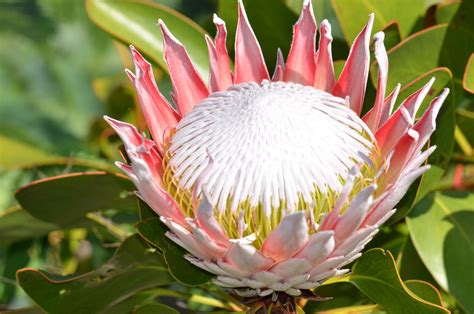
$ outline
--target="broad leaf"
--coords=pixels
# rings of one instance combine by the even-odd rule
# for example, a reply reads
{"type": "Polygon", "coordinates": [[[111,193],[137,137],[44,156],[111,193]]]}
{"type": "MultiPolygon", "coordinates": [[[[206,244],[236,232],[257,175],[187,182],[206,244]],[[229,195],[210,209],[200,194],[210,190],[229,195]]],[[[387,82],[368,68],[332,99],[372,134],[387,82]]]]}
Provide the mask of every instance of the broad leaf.
{"type": "Polygon", "coordinates": [[[177,280],[187,285],[194,286],[203,284],[209,281],[213,275],[193,265],[183,257],[187,252],[172,241],[164,234],[169,230],[158,218],[149,218],[138,223],[136,226],[138,233],[151,244],[161,250],[171,273],[177,280]]]}
{"type": "Polygon", "coordinates": [[[408,280],[404,282],[408,289],[410,290],[418,296],[424,300],[438,305],[442,306],[442,299],[440,294],[438,290],[432,285],[424,281],[418,280],[408,280]]]}
{"type": "Polygon", "coordinates": [[[16,207],[0,213],[0,245],[4,245],[19,241],[42,236],[51,231],[58,229],[58,226],[50,223],[47,223],[32,216],[26,211],[20,208],[16,207]]]}
{"type": "Polygon", "coordinates": [[[474,94],[474,52],[470,57],[468,63],[467,63],[463,78],[463,86],[465,90],[473,94],[474,94]]]}
{"type": "MultiPolygon", "coordinates": [[[[17,278],[20,285],[27,294],[44,310],[49,313],[68,313],[72,311],[76,313],[91,313],[106,312],[116,304],[144,289],[173,283],[173,279],[168,273],[160,255],[155,252],[151,252],[139,236],[134,235],[127,239],[121,246],[113,257],[104,265],[96,271],[77,277],[53,275],[46,272],[27,268],[18,271],[17,278]]],[[[126,311],[130,311],[133,307],[126,311]]]]}
{"type": "Polygon", "coordinates": [[[101,172],[86,172],[84,173],[76,173],[49,178],[35,181],[19,189],[15,196],[22,208],[26,210],[34,217],[44,221],[56,224],[60,226],[70,226],[84,221],[87,212],[109,209],[137,209],[136,197],[132,194],[135,189],[133,183],[123,176],[101,172]]]}
{"type": "Polygon", "coordinates": [[[7,168],[17,168],[27,166],[34,164],[49,162],[56,159],[58,157],[51,154],[49,154],[37,148],[10,138],[0,135],[0,145],[1,149],[0,158],[0,167],[7,168]]]}
{"type": "Polygon", "coordinates": [[[402,38],[407,37],[414,29],[418,28],[417,24],[422,18],[424,14],[425,8],[423,0],[401,0],[397,1],[389,0],[332,0],[335,11],[340,25],[347,41],[350,44],[368,21],[368,15],[375,12],[374,28],[374,32],[379,31],[394,20],[400,25],[400,34],[402,38]]]}
{"type": "Polygon", "coordinates": [[[474,216],[474,194],[465,192],[437,192],[426,196],[414,209],[407,218],[407,222],[413,242],[423,262],[441,287],[451,293],[459,302],[467,312],[474,312],[474,301],[471,290],[474,285],[474,271],[472,265],[474,258],[474,216]]]}
{"type": "Polygon", "coordinates": [[[352,273],[349,278],[349,281],[359,288],[362,292],[375,302],[383,307],[387,312],[392,313],[449,313],[449,311],[438,305],[429,302],[422,299],[407,288],[401,280],[396,268],[394,259],[389,251],[385,251],[381,249],[373,249],[364,253],[352,268],[352,273]]]}
{"type": "Polygon", "coordinates": [[[115,1],[109,0],[88,0],[86,3],[87,12],[92,21],[105,31],[124,43],[128,44],[132,44],[141,52],[147,55],[156,64],[165,70],[167,69],[166,65],[163,58],[163,42],[159,27],[157,25],[158,19],[162,19],[174,35],[185,45],[188,52],[196,67],[204,78],[208,76],[208,56],[207,49],[204,38],[205,31],[197,24],[188,18],[166,6],[151,2],[128,0],[115,1]]]}

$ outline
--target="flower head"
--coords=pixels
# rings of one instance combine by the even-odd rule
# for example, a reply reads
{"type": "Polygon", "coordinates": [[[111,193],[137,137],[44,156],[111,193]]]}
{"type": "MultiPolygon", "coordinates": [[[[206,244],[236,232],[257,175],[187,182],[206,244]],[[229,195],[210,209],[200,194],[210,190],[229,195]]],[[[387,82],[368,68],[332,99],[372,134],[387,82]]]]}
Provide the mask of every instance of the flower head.
{"type": "Polygon", "coordinates": [[[355,40],[340,77],[335,79],[331,53],[331,26],[326,20],[321,23],[319,45],[315,51],[317,27],[310,1],[305,1],[300,17],[294,26],[294,39],[285,63],[280,51],[274,75],[270,77],[258,42],[251,28],[240,0],[235,49],[235,61],[233,73],[226,48],[226,29],[224,21],[214,16],[217,33],[214,41],[206,36],[210,59],[210,84],[206,85],[194,67],[184,47],[160,20],[165,46],[165,58],[173,84],[173,98],[177,109],[170,105],[158,89],[149,63],[131,46],[136,72],[126,71],[136,89],[153,141],[145,138],[132,125],[105,117],[124,141],[131,164],[116,163],[137,185],[139,196],[153,208],[169,228],[168,237],[187,250],[190,262],[216,275],[214,282],[243,296],[264,296],[281,291],[294,296],[301,294],[301,290],[315,288],[327,279],[348,272],[342,267],[355,260],[380,227],[395,211],[394,207],[406,192],[410,184],[429,168],[424,162],[435,148],[422,150],[435,128],[436,116],[449,91],[444,91],[415,122],[417,111],[432,85],[433,79],[394,109],[400,85],[385,98],[389,62],[383,43],[384,33],[374,35],[375,55],[379,68],[377,91],[374,106],[361,118],[369,67],[369,49],[373,15],[355,40]]]}

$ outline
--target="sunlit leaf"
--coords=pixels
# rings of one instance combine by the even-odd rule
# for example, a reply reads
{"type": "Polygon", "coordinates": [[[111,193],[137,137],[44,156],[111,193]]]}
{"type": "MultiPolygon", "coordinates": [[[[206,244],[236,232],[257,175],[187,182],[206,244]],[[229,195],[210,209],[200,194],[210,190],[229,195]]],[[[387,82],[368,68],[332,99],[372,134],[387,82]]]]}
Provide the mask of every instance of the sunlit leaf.
{"type": "Polygon", "coordinates": [[[417,25],[424,14],[425,8],[423,0],[401,0],[397,1],[389,0],[332,0],[336,14],[347,42],[351,43],[367,22],[369,14],[375,13],[374,28],[374,32],[379,31],[394,20],[399,24],[401,37],[404,38],[408,36],[417,25]]]}
{"type": "Polygon", "coordinates": [[[16,140],[0,135],[0,167],[9,168],[17,168],[26,166],[34,164],[43,163],[52,161],[58,157],[50,154],[30,145],[20,142],[16,140]]]}
{"type": "Polygon", "coordinates": [[[166,65],[163,58],[163,43],[161,34],[157,23],[158,19],[162,19],[166,24],[174,35],[185,45],[188,52],[196,67],[203,77],[207,77],[208,73],[208,58],[207,49],[204,38],[205,31],[197,24],[188,18],[168,7],[153,2],[129,0],[114,1],[110,0],[88,0],[86,3],[87,12],[92,21],[105,31],[122,42],[128,44],[133,44],[140,51],[147,55],[156,64],[166,70],[166,65]]]}
{"type": "Polygon", "coordinates": [[[136,199],[132,192],[135,190],[133,183],[123,176],[111,174],[103,172],[86,172],[84,173],[76,173],[53,177],[35,181],[19,189],[15,196],[22,207],[26,210],[34,217],[44,221],[56,224],[60,226],[68,226],[84,222],[86,213],[94,211],[109,209],[119,209],[124,210],[137,209],[136,199]]]}
{"type": "Polygon", "coordinates": [[[474,269],[471,264],[474,259],[474,228],[474,194],[465,192],[438,192],[426,196],[414,209],[407,218],[407,222],[413,242],[423,262],[441,287],[451,293],[468,312],[474,312],[474,299],[472,298],[471,287],[474,287],[474,269]]]}

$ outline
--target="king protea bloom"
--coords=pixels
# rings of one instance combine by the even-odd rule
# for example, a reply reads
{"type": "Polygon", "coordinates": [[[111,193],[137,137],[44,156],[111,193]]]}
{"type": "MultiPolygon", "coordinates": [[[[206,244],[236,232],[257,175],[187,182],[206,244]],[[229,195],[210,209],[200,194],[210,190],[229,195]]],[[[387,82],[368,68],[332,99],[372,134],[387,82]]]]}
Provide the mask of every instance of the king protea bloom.
{"type": "Polygon", "coordinates": [[[436,116],[449,91],[434,99],[419,120],[415,121],[419,107],[433,85],[433,80],[395,107],[400,85],[386,97],[388,62],[382,31],[374,36],[375,56],[379,70],[375,102],[371,109],[361,117],[369,69],[371,32],[374,16],[370,15],[367,24],[355,40],[339,79],[335,77],[331,52],[331,27],[327,20],[320,22],[318,50],[315,50],[317,26],[310,1],[304,2],[300,17],[294,26],[294,37],[286,62],[279,51],[274,76],[269,75],[259,44],[250,25],[240,0],[233,71],[226,47],[226,27],[224,21],[214,16],[217,33],[214,40],[206,36],[210,61],[210,79],[207,85],[194,66],[184,47],[170,32],[163,22],[159,21],[164,41],[164,56],[173,85],[174,106],[167,101],[156,85],[150,64],[131,46],[136,72],[126,71],[135,88],[153,140],[147,139],[132,125],[105,117],[123,141],[131,164],[116,163],[136,185],[139,195],[160,217],[169,228],[168,237],[189,252],[187,259],[196,266],[216,275],[212,282],[242,296],[301,295],[302,290],[315,288],[327,279],[345,274],[348,270],[343,268],[361,255],[361,251],[377,232],[379,227],[395,212],[394,207],[406,192],[411,183],[430,168],[424,163],[435,147],[423,149],[435,127],[436,116]]]}

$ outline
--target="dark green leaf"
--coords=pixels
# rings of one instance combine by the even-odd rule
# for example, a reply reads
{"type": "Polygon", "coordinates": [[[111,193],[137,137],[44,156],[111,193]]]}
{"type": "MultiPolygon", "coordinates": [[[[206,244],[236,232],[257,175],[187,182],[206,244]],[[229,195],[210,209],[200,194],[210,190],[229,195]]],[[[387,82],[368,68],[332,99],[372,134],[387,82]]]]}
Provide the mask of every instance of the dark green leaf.
{"type": "Polygon", "coordinates": [[[166,237],[165,233],[169,230],[158,218],[148,218],[150,219],[143,220],[136,225],[137,230],[141,236],[147,240],[151,244],[158,248],[162,251],[168,266],[171,273],[176,279],[184,284],[192,286],[200,285],[206,283],[212,278],[211,274],[193,265],[183,257],[187,252],[172,241],[166,237]]]}
{"type": "Polygon", "coordinates": [[[163,58],[163,43],[161,34],[157,24],[159,18],[163,20],[174,35],[185,45],[188,52],[196,67],[203,77],[207,77],[208,73],[208,56],[207,49],[204,38],[205,31],[197,24],[188,18],[173,10],[168,7],[155,3],[142,1],[124,0],[119,1],[103,0],[88,0],[86,3],[87,12],[92,21],[105,31],[124,43],[135,45],[137,49],[147,55],[156,64],[165,70],[167,69],[166,65],[163,58]]]}
{"type": "Polygon", "coordinates": [[[441,296],[438,290],[432,285],[424,281],[418,280],[408,280],[404,282],[408,289],[424,300],[432,303],[438,305],[442,306],[442,301],[441,296]]]}
{"type": "Polygon", "coordinates": [[[474,259],[474,217],[474,194],[465,192],[438,192],[426,196],[414,209],[407,218],[407,222],[413,242],[423,262],[441,287],[451,293],[468,312],[474,312],[474,302],[471,287],[474,287],[474,269],[471,264],[474,259]]]}
{"type": "Polygon", "coordinates": [[[359,288],[362,292],[375,302],[383,307],[387,312],[392,313],[449,313],[449,311],[439,306],[423,300],[407,289],[401,280],[396,268],[394,259],[389,251],[385,251],[381,249],[373,249],[364,253],[353,266],[349,281],[359,288]]]}
{"type": "Polygon", "coordinates": [[[137,209],[136,197],[132,193],[135,189],[132,182],[127,179],[123,176],[101,172],[87,172],[83,173],[76,173],[59,176],[36,181],[19,189],[15,196],[22,207],[26,210],[34,217],[44,221],[56,224],[60,226],[68,226],[73,225],[85,220],[85,214],[88,212],[109,209],[137,209]]]}
{"type": "Polygon", "coordinates": [[[77,277],[53,275],[46,272],[28,268],[18,271],[17,276],[18,282],[26,293],[44,310],[49,313],[70,313],[73,308],[74,313],[93,313],[104,312],[125,299],[142,290],[153,287],[170,284],[174,281],[167,271],[159,254],[150,251],[146,244],[138,236],[134,235],[127,239],[121,246],[111,260],[96,271],[77,277]]]}
{"type": "Polygon", "coordinates": [[[0,245],[4,245],[23,240],[42,236],[58,228],[55,224],[47,223],[32,216],[26,211],[20,208],[12,208],[5,211],[0,214],[0,245]]]}
{"type": "Polygon", "coordinates": [[[384,44],[387,50],[388,50],[400,43],[401,41],[400,27],[398,23],[396,21],[392,21],[382,29],[385,35],[384,44]]]}

